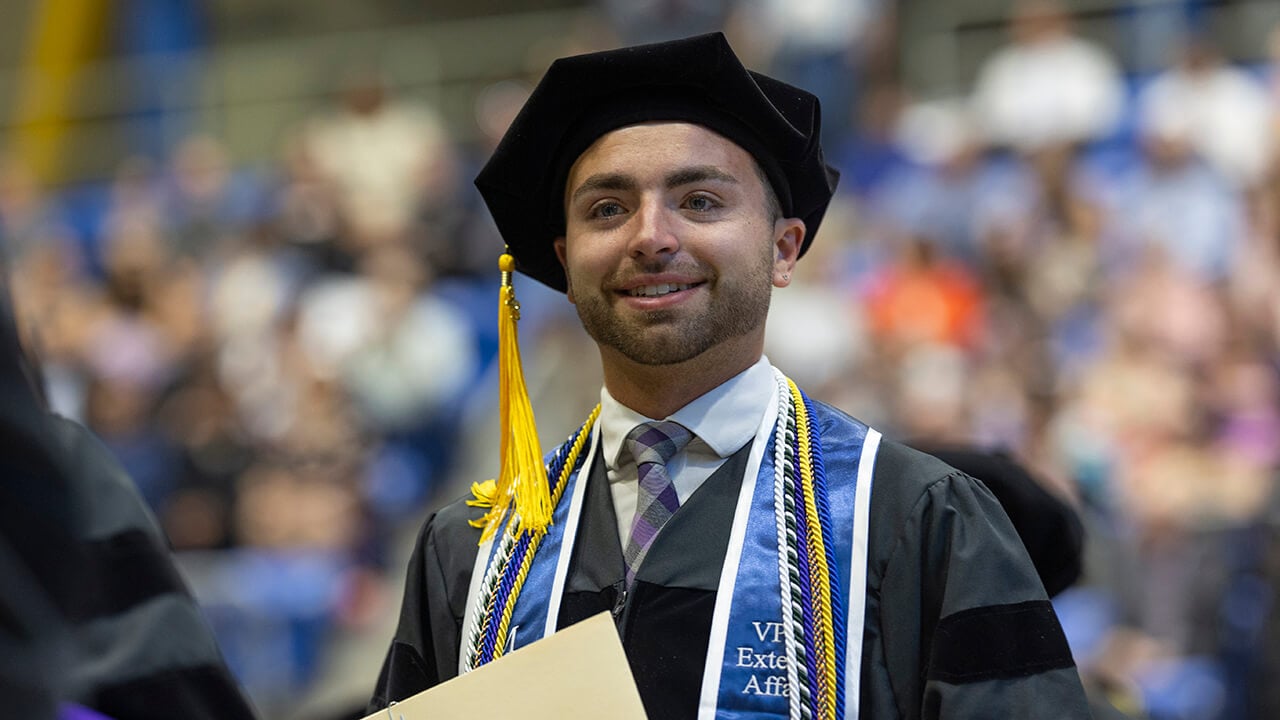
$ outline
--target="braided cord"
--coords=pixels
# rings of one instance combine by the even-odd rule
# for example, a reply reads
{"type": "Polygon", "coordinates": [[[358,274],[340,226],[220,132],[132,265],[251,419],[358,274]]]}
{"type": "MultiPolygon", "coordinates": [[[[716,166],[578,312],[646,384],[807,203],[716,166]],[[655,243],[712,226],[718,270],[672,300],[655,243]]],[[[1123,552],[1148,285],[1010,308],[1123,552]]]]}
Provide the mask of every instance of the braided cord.
{"type": "Polygon", "coordinates": [[[490,612],[486,619],[484,641],[479,658],[481,664],[487,663],[501,654],[504,638],[500,632],[503,613],[492,611],[506,608],[516,581],[516,573],[511,572],[512,568],[519,568],[521,564],[520,560],[526,555],[530,542],[529,534],[521,533],[510,556],[504,559],[504,568],[497,591],[486,607],[490,612]]]}
{"type": "Polygon", "coordinates": [[[498,594],[498,588],[504,573],[505,566],[511,555],[515,541],[512,535],[505,533],[499,536],[499,547],[495,550],[493,559],[486,571],[477,600],[477,604],[484,607],[484,611],[475,614],[468,632],[468,641],[464,649],[463,668],[474,669],[484,663],[479,658],[484,653],[485,641],[484,627],[492,616],[498,594]]]}
{"type": "Polygon", "coordinates": [[[794,492],[797,522],[797,567],[802,598],[800,612],[796,613],[802,625],[804,642],[801,646],[803,652],[798,661],[804,670],[801,686],[804,718],[814,718],[819,695],[818,657],[817,652],[812,571],[808,543],[810,519],[807,515],[800,465],[798,423],[796,432],[792,434],[790,451],[795,459],[791,471],[795,477],[794,492]]]}
{"type": "Polygon", "coordinates": [[[816,668],[813,662],[814,654],[809,570],[805,546],[806,526],[805,507],[800,497],[797,429],[794,406],[788,401],[789,412],[787,430],[786,493],[793,519],[792,526],[792,546],[788,549],[789,561],[791,565],[793,605],[791,621],[794,626],[797,639],[794,660],[797,670],[798,681],[797,694],[802,720],[812,720],[815,696],[813,683],[816,676],[816,668]]]}
{"type": "MultiPolygon", "coordinates": [[[[485,608],[483,615],[479,614],[473,624],[468,644],[466,666],[473,669],[505,654],[511,617],[545,531],[537,532],[516,529],[518,524],[508,520],[497,552],[486,573],[478,603],[485,608]]],[[[583,425],[559,450],[548,467],[548,475],[556,477],[550,499],[552,508],[557,507],[572,475],[579,468],[584,447],[600,411],[598,404],[583,425]]]]}
{"type": "Polygon", "coordinates": [[[824,720],[834,720],[836,707],[835,697],[836,671],[832,600],[827,548],[816,499],[809,413],[804,397],[794,382],[789,382],[792,400],[796,408],[801,484],[805,506],[806,528],[806,552],[811,581],[810,591],[814,617],[813,634],[815,653],[818,716],[824,720]]]}
{"type": "MultiPolygon", "coordinates": [[[[503,655],[507,646],[507,637],[509,630],[510,620],[514,610],[515,602],[511,600],[518,595],[526,579],[537,547],[530,549],[525,549],[521,556],[522,560],[516,572],[507,601],[502,604],[503,608],[497,630],[492,658],[495,659],[503,655]]],[[[535,535],[539,540],[543,533],[535,535]]],[[[526,533],[525,538],[530,537],[526,533]]],[[[537,545],[534,541],[531,545],[537,545]]]]}
{"type": "MultiPolygon", "coordinates": [[[[800,684],[797,657],[797,628],[793,620],[796,607],[802,600],[799,593],[799,576],[794,573],[796,538],[795,508],[791,478],[789,452],[791,444],[785,431],[790,425],[791,402],[779,402],[779,414],[774,433],[774,466],[775,470],[774,501],[778,543],[778,565],[785,644],[789,714],[790,720],[801,720],[800,684]]],[[[778,376],[779,398],[785,397],[786,387],[783,378],[778,376]]]]}
{"type": "MultiPolygon", "coordinates": [[[[829,568],[839,567],[835,555],[834,531],[828,496],[821,437],[810,398],[801,391],[806,413],[812,420],[810,436],[810,450],[814,492],[825,549],[826,561],[829,568]]],[[[832,572],[827,575],[830,582],[830,605],[834,643],[834,671],[832,686],[835,702],[835,718],[844,718],[846,688],[844,683],[847,646],[847,619],[844,607],[840,573],[832,572]]]]}

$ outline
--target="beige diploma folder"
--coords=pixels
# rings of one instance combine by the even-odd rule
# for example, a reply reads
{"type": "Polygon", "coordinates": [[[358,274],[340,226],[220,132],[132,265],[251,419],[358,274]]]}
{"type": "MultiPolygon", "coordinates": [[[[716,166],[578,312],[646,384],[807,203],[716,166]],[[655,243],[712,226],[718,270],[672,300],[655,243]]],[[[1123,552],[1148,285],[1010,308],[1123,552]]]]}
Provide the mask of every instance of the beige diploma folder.
{"type": "Polygon", "coordinates": [[[561,630],[548,637],[512,652],[476,670],[418,694],[369,716],[363,720],[418,720],[512,718],[523,720],[558,720],[608,717],[617,720],[646,720],[643,708],[611,615],[606,612],[561,630]]]}

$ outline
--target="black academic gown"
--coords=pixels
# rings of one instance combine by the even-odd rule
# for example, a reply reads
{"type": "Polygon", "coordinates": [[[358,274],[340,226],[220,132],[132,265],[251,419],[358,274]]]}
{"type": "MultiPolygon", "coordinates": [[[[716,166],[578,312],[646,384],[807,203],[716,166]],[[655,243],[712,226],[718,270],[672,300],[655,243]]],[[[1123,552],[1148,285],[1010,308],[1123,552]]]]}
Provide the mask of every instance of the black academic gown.
{"type": "MultiPolygon", "coordinates": [[[[927,455],[888,441],[881,443],[873,480],[860,700],[861,718],[1088,718],[1085,700],[1064,636],[1026,552],[997,501],[980,483],[927,455]]],[[[558,619],[560,628],[605,609],[613,612],[649,718],[695,718],[716,592],[749,445],[733,456],[676,513],[655,540],[630,594],[621,595],[623,563],[604,463],[597,460],[589,475],[583,516],[558,619]]],[[[371,711],[456,676],[462,621],[480,532],[466,522],[480,513],[460,501],[441,509],[424,525],[411,559],[399,626],[379,676],[371,711]]]]}
{"type": "Polygon", "coordinates": [[[39,720],[54,716],[57,701],[73,701],[119,720],[253,720],[255,714],[225,666],[211,629],[175,567],[163,534],[131,479],[105,446],[84,427],[49,413],[42,400],[36,364],[29,362],[20,347],[0,267],[0,687],[0,716],[39,720]]]}

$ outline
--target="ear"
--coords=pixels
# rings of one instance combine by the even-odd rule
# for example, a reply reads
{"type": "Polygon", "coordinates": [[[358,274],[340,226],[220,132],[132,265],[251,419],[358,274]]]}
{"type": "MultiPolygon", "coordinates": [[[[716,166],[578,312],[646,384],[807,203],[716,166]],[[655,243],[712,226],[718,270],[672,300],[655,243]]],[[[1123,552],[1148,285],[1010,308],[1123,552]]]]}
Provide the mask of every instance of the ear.
{"type": "Polygon", "coordinates": [[[774,249],[775,255],[773,271],[773,285],[780,288],[788,286],[791,282],[792,275],[803,241],[806,229],[803,221],[797,218],[781,218],[775,222],[774,235],[774,249]]]}
{"type": "Polygon", "coordinates": [[[553,240],[553,245],[556,255],[564,270],[566,281],[566,296],[570,303],[576,304],[567,265],[567,252],[566,247],[567,245],[565,236],[559,236],[553,240]]]}

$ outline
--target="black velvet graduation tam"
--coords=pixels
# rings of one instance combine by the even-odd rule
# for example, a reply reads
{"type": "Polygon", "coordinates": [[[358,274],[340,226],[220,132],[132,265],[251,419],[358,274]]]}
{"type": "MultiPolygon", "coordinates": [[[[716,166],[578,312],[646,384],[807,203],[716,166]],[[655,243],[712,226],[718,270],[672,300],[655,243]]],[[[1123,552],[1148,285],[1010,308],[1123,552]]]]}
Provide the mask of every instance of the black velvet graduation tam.
{"type": "Polygon", "coordinates": [[[565,233],[564,188],[571,165],[597,138],[617,128],[649,121],[682,121],[702,125],[735,142],[755,158],[768,177],[785,216],[803,219],[806,230],[801,256],[813,240],[835,188],[839,174],[825,163],[820,145],[820,109],[817,97],[803,90],[744,68],[721,33],[562,58],[552,64],[475,180],[520,271],[562,292],[566,286],[563,270],[553,250],[553,240],[565,233]]]}

